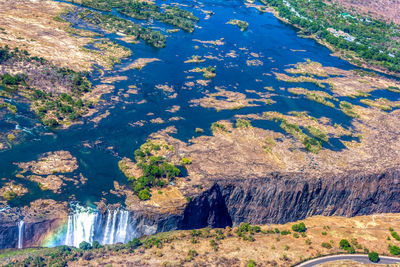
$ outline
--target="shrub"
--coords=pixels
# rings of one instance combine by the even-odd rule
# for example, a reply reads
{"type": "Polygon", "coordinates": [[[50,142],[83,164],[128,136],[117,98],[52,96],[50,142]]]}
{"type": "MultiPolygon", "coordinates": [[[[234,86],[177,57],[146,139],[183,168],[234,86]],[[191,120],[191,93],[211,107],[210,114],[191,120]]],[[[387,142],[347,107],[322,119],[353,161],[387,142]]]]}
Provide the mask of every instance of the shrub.
{"type": "Polygon", "coordinates": [[[389,246],[389,250],[392,255],[396,255],[396,256],[400,255],[400,247],[393,245],[394,246],[389,246]]]}
{"type": "Polygon", "coordinates": [[[154,247],[152,246],[159,248],[163,247],[162,246],[162,244],[161,240],[155,237],[154,237],[147,239],[143,244],[143,246],[147,249],[154,247]]]}
{"type": "Polygon", "coordinates": [[[339,247],[344,250],[348,250],[352,247],[351,246],[348,240],[346,239],[342,239],[339,244],[339,247]]]}
{"type": "Polygon", "coordinates": [[[7,191],[3,194],[3,198],[7,201],[9,201],[15,198],[17,195],[14,191],[7,191]]]}
{"type": "Polygon", "coordinates": [[[327,242],[324,242],[320,245],[324,248],[331,249],[332,247],[332,245],[331,244],[327,242]]]}
{"type": "Polygon", "coordinates": [[[133,240],[127,242],[126,247],[130,249],[135,249],[140,246],[142,245],[142,243],[138,238],[134,238],[133,240]]]}
{"type": "Polygon", "coordinates": [[[220,123],[216,122],[214,122],[213,124],[212,122],[211,129],[213,133],[219,130],[221,131],[228,132],[228,131],[224,125],[220,123]]]}
{"type": "Polygon", "coordinates": [[[251,127],[251,123],[247,120],[243,119],[238,119],[236,122],[236,128],[247,128],[251,127]]]}
{"type": "Polygon", "coordinates": [[[183,157],[181,160],[181,164],[187,165],[191,164],[191,160],[189,158],[183,157]]]}
{"type": "Polygon", "coordinates": [[[249,260],[246,266],[249,267],[255,267],[256,266],[256,262],[253,260],[249,260]]]}
{"type": "Polygon", "coordinates": [[[305,232],[307,230],[305,225],[302,221],[301,223],[292,225],[292,230],[296,232],[305,232]]]}
{"type": "Polygon", "coordinates": [[[150,191],[147,189],[143,189],[139,191],[138,197],[142,200],[146,200],[150,199],[150,191]]]}
{"type": "Polygon", "coordinates": [[[95,240],[94,242],[93,240],[92,247],[95,249],[97,249],[102,247],[100,243],[99,242],[95,240]]]}
{"type": "Polygon", "coordinates": [[[197,256],[198,254],[196,250],[189,250],[188,252],[188,256],[193,257],[197,256]]]}
{"type": "Polygon", "coordinates": [[[376,263],[380,260],[379,255],[377,252],[371,251],[373,252],[369,252],[368,255],[368,257],[370,261],[376,263]]]}
{"type": "Polygon", "coordinates": [[[397,232],[393,231],[391,231],[391,234],[394,239],[398,241],[400,241],[400,237],[397,232]]]}
{"type": "Polygon", "coordinates": [[[91,244],[85,241],[83,241],[79,244],[79,248],[83,250],[90,250],[92,248],[91,244]]]}
{"type": "Polygon", "coordinates": [[[279,233],[281,233],[281,235],[287,235],[291,234],[291,231],[287,230],[283,230],[279,233]]]}

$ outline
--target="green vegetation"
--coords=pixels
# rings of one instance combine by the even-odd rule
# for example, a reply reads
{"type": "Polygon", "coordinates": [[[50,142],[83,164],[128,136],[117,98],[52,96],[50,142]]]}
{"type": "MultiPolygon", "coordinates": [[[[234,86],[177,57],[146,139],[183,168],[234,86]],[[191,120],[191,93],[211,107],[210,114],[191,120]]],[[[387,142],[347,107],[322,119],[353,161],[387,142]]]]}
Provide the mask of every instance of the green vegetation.
{"type": "Polygon", "coordinates": [[[4,200],[9,201],[15,198],[16,196],[17,198],[17,194],[15,192],[10,190],[11,191],[6,191],[3,195],[4,200]]]}
{"type": "Polygon", "coordinates": [[[326,98],[320,95],[313,93],[306,93],[306,98],[310,100],[327,106],[333,108],[335,107],[334,103],[330,102],[331,101],[326,100],[326,98]]]}
{"type": "Polygon", "coordinates": [[[392,92],[399,93],[400,93],[400,88],[395,86],[390,86],[386,89],[392,92]]]}
{"type": "Polygon", "coordinates": [[[298,224],[295,224],[292,226],[292,230],[296,232],[305,232],[307,229],[304,223],[302,222],[298,224]]]}
{"type": "Polygon", "coordinates": [[[397,232],[392,229],[391,231],[391,235],[395,240],[400,241],[400,237],[397,232]]]}
{"type": "Polygon", "coordinates": [[[283,235],[290,235],[291,233],[291,231],[289,230],[284,230],[280,231],[280,234],[283,235]]]}
{"type": "Polygon", "coordinates": [[[142,175],[136,179],[135,177],[127,177],[136,195],[142,200],[148,200],[151,196],[150,189],[153,187],[163,187],[167,185],[167,183],[173,181],[176,177],[180,175],[180,170],[173,165],[168,163],[164,157],[160,156],[154,156],[154,152],[159,150],[162,148],[158,145],[154,144],[149,140],[134,152],[136,162],[138,168],[142,170],[142,175]]]}
{"type": "MultiPolygon", "coordinates": [[[[1,52],[9,56],[3,56],[3,64],[14,64],[17,62],[24,62],[24,64],[33,64],[40,68],[40,73],[36,72],[32,75],[38,75],[38,77],[30,76],[29,70],[25,73],[13,75],[6,73],[0,76],[0,85],[10,93],[22,95],[32,101],[32,108],[45,125],[50,127],[54,127],[61,123],[68,123],[80,117],[88,108],[92,106],[91,102],[81,100],[81,96],[85,93],[91,91],[92,85],[87,77],[87,73],[83,72],[76,72],[70,69],[57,67],[42,58],[34,57],[30,57],[26,51],[21,51],[16,48],[11,52],[7,46],[0,50],[8,52],[1,52]],[[68,89],[69,93],[63,93],[59,94],[51,92],[45,92],[37,88],[37,84],[40,84],[43,79],[50,79],[55,86],[61,85],[68,89]]],[[[5,108],[14,113],[18,112],[16,107],[8,103],[1,103],[0,108],[5,108]]]]}
{"type": "Polygon", "coordinates": [[[0,48],[0,63],[1,63],[7,60],[13,56],[12,52],[11,54],[7,45],[6,47],[2,48],[0,48]]]}
{"type": "Polygon", "coordinates": [[[17,107],[9,103],[3,102],[5,103],[0,103],[0,110],[4,108],[5,108],[12,113],[15,114],[17,113],[17,107]]]}
{"type": "Polygon", "coordinates": [[[400,247],[399,247],[395,245],[391,245],[393,246],[389,246],[389,250],[392,255],[399,256],[400,254],[400,247]]]}
{"type": "Polygon", "coordinates": [[[252,226],[248,223],[241,223],[237,229],[237,231],[236,233],[238,237],[239,238],[245,241],[255,241],[254,236],[255,233],[257,233],[261,232],[261,228],[258,226],[252,226]]]}
{"type": "Polygon", "coordinates": [[[380,98],[375,100],[367,99],[361,99],[360,102],[366,105],[380,109],[384,111],[391,111],[392,109],[391,105],[387,103],[390,102],[386,99],[384,98],[380,98]]]}
{"type": "Polygon", "coordinates": [[[229,24],[238,26],[241,30],[242,31],[246,31],[248,28],[248,24],[247,22],[236,19],[232,19],[228,22],[227,23],[229,24]]]}
{"type": "Polygon", "coordinates": [[[285,19],[292,24],[296,25],[302,29],[302,33],[307,36],[312,36],[325,42],[337,49],[345,51],[347,55],[346,59],[351,61],[355,64],[361,64],[359,58],[370,64],[374,64],[395,72],[400,71],[400,43],[397,41],[400,36],[400,28],[398,25],[355,13],[344,8],[332,2],[325,2],[321,0],[259,0],[264,4],[272,6],[278,13],[280,17],[285,19]]]}
{"type": "Polygon", "coordinates": [[[164,47],[166,40],[166,36],[157,31],[152,30],[151,28],[147,28],[140,25],[136,24],[129,20],[124,19],[111,15],[104,14],[90,10],[84,9],[86,10],[79,10],[77,14],[76,14],[76,10],[70,12],[66,15],[77,15],[79,19],[81,19],[88,23],[99,26],[107,31],[115,33],[122,33],[126,35],[135,37],[137,39],[142,39],[147,43],[155,47],[160,48],[164,47]]]}
{"type": "Polygon", "coordinates": [[[243,119],[237,119],[236,124],[236,128],[250,128],[251,126],[251,125],[250,121],[243,119]]]}
{"type": "Polygon", "coordinates": [[[190,159],[185,157],[184,156],[181,160],[181,164],[186,165],[188,165],[192,163],[190,159]]]}
{"type": "MultiPolygon", "coordinates": [[[[289,88],[288,91],[293,94],[298,95],[305,95],[307,99],[327,106],[333,108],[336,106],[330,101],[329,101],[325,99],[330,99],[336,101],[338,101],[338,99],[334,97],[323,91],[316,91],[308,90],[304,88],[289,88]]],[[[320,83],[316,81],[314,81],[318,84],[320,83]]],[[[306,76],[301,76],[304,77],[306,76]]]]}
{"type": "Polygon", "coordinates": [[[341,111],[345,114],[350,117],[357,118],[360,116],[353,110],[353,105],[348,102],[344,101],[343,100],[340,104],[341,111]]]}
{"type": "Polygon", "coordinates": [[[85,241],[83,241],[79,244],[79,248],[82,250],[88,250],[92,249],[92,245],[89,243],[85,241]]]}
{"type": "Polygon", "coordinates": [[[249,267],[255,267],[256,266],[256,262],[253,260],[249,260],[246,266],[249,267]]]}
{"type": "Polygon", "coordinates": [[[228,132],[228,129],[222,124],[217,122],[213,122],[215,123],[212,123],[211,128],[212,132],[215,133],[219,131],[226,132],[228,132]]]}
{"type": "Polygon", "coordinates": [[[375,263],[379,262],[380,258],[379,259],[379,254],[376,252],[373,251],[368,253],[368,257],[370,261],[375,263]]]}
{"type": "Polygon", "coordinates": [[[350,253],[354,253],[355,251],[353,247],[351,245],[347,239],[342,239],[339,244],[340,249],[342,249],[350,253]]]}
{"type": "Polygon", "coordinates": [[[11,75],[7,73],[3,74],[5,75],[0,75],[1,85],[5,90],[17,90],[18,86],[26,86],[26,80],[25,82],[26,76],[26,75],[21,74],[11,75]]]}
{"type": "Polygon", "coordinates": [[[188,262],[192,261],[194,257],[198,256],[198,254],[196,250],[189,250],[188,253],[188,257],[186,259],[187,263],[188,262]]]}
{"type": "Polygon", "coordinates": [[[313,126],[308,126],[307,129],[310,134],[314,137],[318,139],[323,142],[328,142],[329,140],[328,136],[321,130],[313,126]]]}
{"type": "Polygon", "coordinates": [[[131,17],[135,19],[146,20],[152,19],[178,27],[189,32],[194,32],[194,23],[198,21],[198,18],[194,16],[191,12],[187,11],[175,6],[164,5],[162,8],[151,2],[131,0],[81,0],[82,5],[88,7],[104,11],[111,11],[114,9],[123,14],[131,17]]]}
{"type": "Polygon", "coordinates": [[[331,244],[327,242],[324,242],[320,245],[324,248],[331,249],[332,247],[332,245],[331,244]]]}
{"type": "Polygon", "coordinates": [[[302,142],[305,147],[306,150],[313,153],[318,153],[319,151],[322,147],[321,142],[312,137],[309,136],[302,131],[298,125],[289,123],[285,119],[281,118],[277,119],[281,121],[280,127],[286,132],[302,142]]]}
{"type": "Polygon", "coordinates": [[[216,71],[214,67],[210,66],[206,67],[208,68],[204,68],[202,69],[203,73],[203,77],[207,79],[211,79],[215,77],[216,75],[216,71]]]}

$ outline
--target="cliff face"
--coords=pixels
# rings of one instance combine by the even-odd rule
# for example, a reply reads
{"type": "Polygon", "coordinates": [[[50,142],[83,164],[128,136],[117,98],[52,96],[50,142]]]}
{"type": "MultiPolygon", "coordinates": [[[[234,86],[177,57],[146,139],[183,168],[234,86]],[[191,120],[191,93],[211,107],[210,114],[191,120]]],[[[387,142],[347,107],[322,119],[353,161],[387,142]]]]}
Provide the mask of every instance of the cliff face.
{"type": "Polygon", "coordinates": [[[255,179],[217,180],[211,188],[192,200],[185,210],[183,216],[181,228],[196,228],[208,226],[218,227],[247,222],[254,224],[275,223],[282,223],[299,220],[313,215],[342,216],[346,217],[379,213],[393,213],[400,212],[400,170],[394,169],[380,174],[373,174],[351,173],[347,175],[321,178],[308,178],[301,175],[272,175],[266,178],[255,179]]]}
{"type": "MultiPolygon", "coordinates": [[[[351,173],[343,176],[328,176],[321,178],[309,178],[302,175],[284,175],[276,174],[268,175],[264,178],[250,179],[215,179],[208,188],[201,193],[192,197],[191,201],[183,208],[174,214],[162,213],[150,209],[130,211],[130,231],[134,231],[133,237],[178,229],[192,229],[206,227],[222,227],[236,225],[242,222],[248,222],[252,224],[279,223],[294,221],[315,215],[338,216],[343,216],[347,217],[377,213],[395,213],[400,212],[400,171],[395,168],[384,173],[374,174],[351,173]]],[[[57,227],[62,220],[67,220],[63,217],[33,222],[25,221],[24,240],[24,247],[39,245],[42,237],[48,232],[57,227]]],[[[0,248],[17,247],[18,237],[17,223],[0,224],[0,248]]]]}
{"type": "Polygon", "coordinates": [[[18,228],[16,224],[14,225],[0,223],[0,249],[9,248],[13,247],[14,248],[18,247],[17,246],[18,238],[18,228]]]}
{"type": "MultiPolygon", "coordinates": [[[[27,247],[38,246],[45,235],[59,226],[62,220],[66,218],[61,218],[59,219],[46,219],[41,221],[31,222],[25,222],[23,230],[22,241],[23,247],[27,247]]],[[[19,231],[18,227],[17,222],[11,223],[0,224],[0,249],[9,248],[18,248],[18,239],[19,231]]]]}

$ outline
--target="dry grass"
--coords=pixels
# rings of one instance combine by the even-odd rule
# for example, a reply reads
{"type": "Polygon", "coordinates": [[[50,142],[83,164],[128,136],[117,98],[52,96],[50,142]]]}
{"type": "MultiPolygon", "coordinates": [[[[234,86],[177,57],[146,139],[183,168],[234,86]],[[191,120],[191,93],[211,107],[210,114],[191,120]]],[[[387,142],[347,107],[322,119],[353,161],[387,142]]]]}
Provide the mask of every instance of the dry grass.
{"type": "MultiPolygon", "coordinates": [[[[381,254],[388,254],[388,245],[399,242],[386,239],[389,234],[389,227],[393,227],[397,231],[400,214],[382,214],[380,215],[363,216],[351,218],[315,216],[304,220],[308,229],[305,236],[294,237],[293,233],[288,235],[258,233],[254,235],[255,241],[244,241],[236,236],[234,228],[229,238],[228,230],[224,228],[224,239],[216,241],[215,230],[210,230],[210,237],[205,237],[206,231],[202,230],[203,236],[192,238],[191,231],[178,231],[156,235],[161,239],[169,239],[171,242],[164,242],[162,248],[140,249],[133,253],[119,252],[106,253],[88,262],[83,260],[69,264],[73,266],[98,266],[108,264],[115,266],[128,266],[133,263],[145,266],[245,266],[249,259],[254,260],[258,266],[290,266],[299,262],[303,259],[315,257],[319,255],[335,254],[343,251],[339,249],[339,243],[342,238],[358,244],[356,250],[361,252],[365,248],[376,251],[381,254]],[[189,259],[188,250],[195,250],[199,255],[189,259]],[[330,243],[332,248],[328,249],[321,246],[322,242],[330,243]],[[209,242],[214,239],[217,244],[216,252],[209,242]]],[[[289,230],[294,223],[288,223],[284,225],[265,225],[260,228],[264,230],[279,228],[281,230],[289,230]]]]}
{"type": "Polygon", "coordinates": [[[2,45],[7,45],[12,48],[16,47],[27,50],[31,55],[45,58],[60,67],[68,67],[77,71],[90,70],[94,63],[98,64],[108,69],[113,62],[118,62],[119,58],[129,55],[128,51],[122,47],[108,43],[106,48],[102,43],[100,51],[92,51],[82,48],[86,45],[94,42],[93,38],[96,34],[92,32],[74,29],[70,27],[69,23],[56,19],[59,15],[73,6],[63,3],[46,0],[33,1],[26,0],[6,1],[2,0],[0,3],[0,38],[2,45]]]}

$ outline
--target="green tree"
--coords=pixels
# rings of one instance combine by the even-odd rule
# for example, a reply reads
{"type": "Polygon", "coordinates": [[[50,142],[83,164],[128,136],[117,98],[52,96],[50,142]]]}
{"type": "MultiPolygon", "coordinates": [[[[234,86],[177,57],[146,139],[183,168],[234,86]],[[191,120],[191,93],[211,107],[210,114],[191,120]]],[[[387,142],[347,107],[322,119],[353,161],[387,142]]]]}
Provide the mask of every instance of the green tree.
{"type": "Polygon", "coordinates": [[[346,239],[342,239],[339,244],[340,248],[344,250],[348,250],[352,247],[351,246],[348,240],[346,239]]]}
{"type": "Polygon", "coordinates": [[[138,195],[141,200],[146,200],[150,199],[151,194],[150,193],[148,189],[144,189],[140,191],[138,195]]]}
{"type": "Polygon", "coordinates": [[[298,224],[295,224],[292,226],[292,230],[296,232],[305,232],[307,229],[304,223],[302,222],[298,224]]]}
{"type": "Polygon", "coordinates": [[[138,238],[134,238],[134,239],[128,242],[127,241],[126,247],[130,249],[135,249],[140,246],[142,245],[142,243],[138,238]]]}
{"type": "Polygon", "coordinates": [[[393,245],[394,246],[389,246],[389,250],[391,254],[396,256],[400,255],[400,247],[393,245]]]}
{"type": "Polygon", "coordinates": [[[370,261],[376,263],[380,260],[379,255],[377,252],[372,251],[368,253],[368,257],[370,261]]]}
{"type": "Polygon", "coordinates": [[[79,244],[79,248],[83,250],[90,250],[92,248],[91,244],[85,241],[83,241],[79,244]]]}
{"type": "Polygon", "coordinates": [[[95,249],[97,249],[102,247],[100,243],[99,242],[95,240],[94,242],[93,240],[92,247],[95,249]]]}

